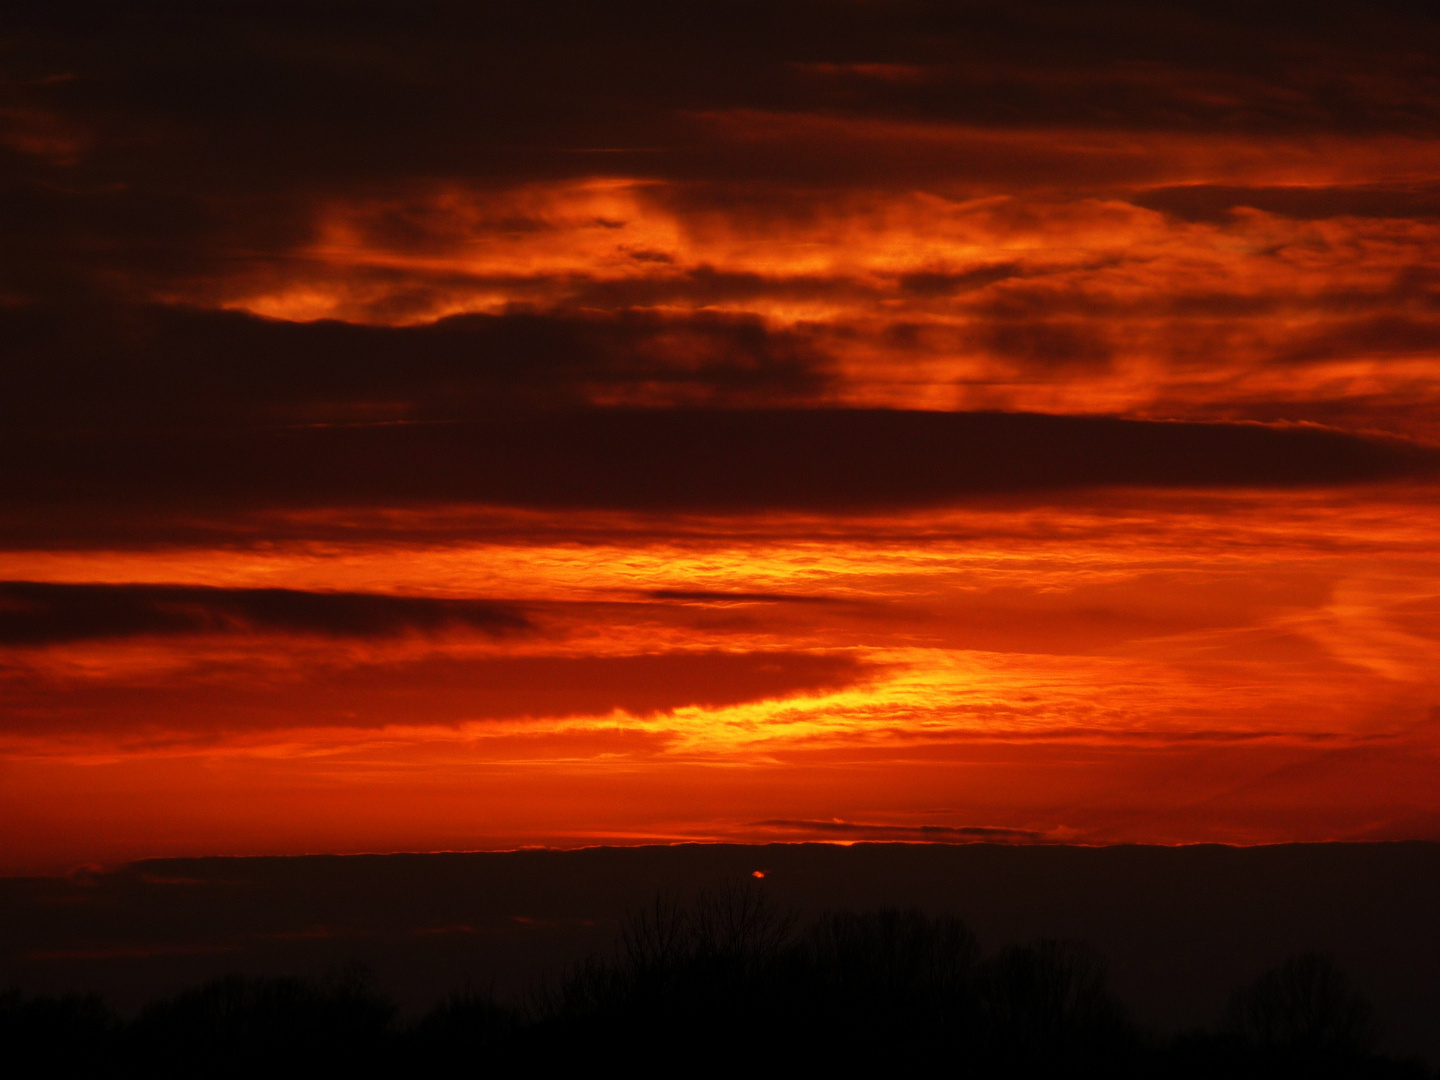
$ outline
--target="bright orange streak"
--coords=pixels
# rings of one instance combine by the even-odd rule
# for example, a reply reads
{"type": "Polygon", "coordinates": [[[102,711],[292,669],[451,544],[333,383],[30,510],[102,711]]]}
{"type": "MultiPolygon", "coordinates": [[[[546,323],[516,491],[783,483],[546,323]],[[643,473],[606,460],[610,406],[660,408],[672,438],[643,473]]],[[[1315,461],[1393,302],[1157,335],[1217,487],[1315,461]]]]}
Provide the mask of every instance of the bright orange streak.
{"type": "Polygon", "coordinates": [[[769,835],[745,822],[827,820],[1002,826],[1056,837],[1149,840],[1244,840],[1425,832],[1440,810],[1430,787],[1407,780],[1440,746],[1434,705],[1440,698],[1440,517],[1431,491],[1391,493],[1143,497],[1101,508],[954,511],[886,521],[820,522],[807,540],[793,519],[674,523],[667,538],[655,520],[636,535],[614,518],[610,538],[400,547],[384,540],[327,548],[6,556],[5,576],[63,580],[168,581],[517,598],[529,604],[540,633],[503,641],[452,634],[350,643],[256,635],[77,643],[10,652],[6,699],[49,718],[33,728],[12,724],[4,745],[5,820],[29,822],[5,856],[10,868],[117,853],[471,846],[644,837],[769,835]],[[554,715],[472,715],[490,689],[437,683],[435,672],[496,657],[570,658],[708,654],[717,649],[739,655],[799,649],[864,658],[871,672],[849,686],[805,689],[724,705],[554,715]],[[86,812],[117,823],[101,841],[81,824],[86,812]],[[707,598],[706,593],[778,593],[778,600],[707,598]],[[214,777],[226,799],[200,788],[200,776],[214,777]]]}
{"type": "MultiPolygon", "coordinates": [[[[1091,495],[1039,509],[1003,504],[863,520],[785,514],[725,519],[504,512],[475,507],[278,514],[245,523],[266,544],[107,552],[5,552],[0,579],[291,588],[510,600],[526,607],[532,631],[501,639],[457,630],[344,640],[255,631],[11,646],[1,654],[0,871],[139,854],[498,846],[607,840],[805,836],[810,821],[999,827],[1048,839],[1184,841],[1440,835],[1440,798],[1433,784],[1440,728],[1440,491],[1420,485],[1324,493],[1091,495]]],[[[690,117],[714,141],[760,159],[796,147],[887,163],[870,186],[729,198],[698,183],[610,175],[485,190],[457,179],[317,198],[309,242],[158,298],[278,317],[410,326],[452,315],[520,310],[599,320],[634,311],[679,322],[698,313],[751,317],[823,357],[818,404],[1322,420],[1440,439],[1440,223],[1346,198],[1440,179],[1440,150],[1432,140],[1358,136],[1303,139],[1093,131],[1007,130],[736,112],[690,117]],[[1203,185],[1270,189],[1205,210],[1203,185]]],[[[620,380],[594,401],[666,405],[673,388],[620,380]]],[[[853,74],[903,83],[925,72],[883,65],[853,74]]],[[[661,359],[683,370],[695,357],[662,336],[661,359]]],[[[24,153],[71,153],[47,134],[24,153]]]]}

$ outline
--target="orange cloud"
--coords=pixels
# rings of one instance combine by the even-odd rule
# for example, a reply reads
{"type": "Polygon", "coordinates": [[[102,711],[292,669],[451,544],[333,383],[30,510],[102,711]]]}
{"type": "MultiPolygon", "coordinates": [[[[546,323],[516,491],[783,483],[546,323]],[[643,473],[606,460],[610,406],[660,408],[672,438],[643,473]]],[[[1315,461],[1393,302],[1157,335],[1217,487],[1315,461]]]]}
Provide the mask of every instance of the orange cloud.
{"type": "Polygon", "coordinates": [[[0,67],[0,368],[0,832],[0,870],[147,854],[459,847],[782,836],[1178,842],[1435,836],[1440,410],[1440,28],[1400,9],[1284,15],[1165,7],[998,9],[797,3],[685,9],[658,23],[644,6],[476,11],[417,3],[329,28],[274,9],[208,8],[180,21],[96,12],[83,31],[46,10],[16,29],[0,67]]]}

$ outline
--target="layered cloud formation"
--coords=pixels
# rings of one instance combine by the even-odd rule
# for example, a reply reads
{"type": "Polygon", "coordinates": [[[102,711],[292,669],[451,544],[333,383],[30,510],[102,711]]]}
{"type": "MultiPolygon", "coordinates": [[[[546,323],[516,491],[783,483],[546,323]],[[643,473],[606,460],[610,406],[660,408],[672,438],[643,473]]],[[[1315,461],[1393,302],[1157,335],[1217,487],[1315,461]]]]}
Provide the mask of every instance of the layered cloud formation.
{"type": "Polygon", "coordinates": [[[1440,810],[1422,778],[1435,763],[1440,433],[1440,20],[1414,4],[1339,6],[801,3],[535,4],[44,5],[7,21],[0,49],[0,747],[5,819],[31,836],[10,866],[172,852],[468,846],[714,836],[851,836],[825,823],[865,821],[864,836],[1223,840],[1433,835],[1440,810]]]}

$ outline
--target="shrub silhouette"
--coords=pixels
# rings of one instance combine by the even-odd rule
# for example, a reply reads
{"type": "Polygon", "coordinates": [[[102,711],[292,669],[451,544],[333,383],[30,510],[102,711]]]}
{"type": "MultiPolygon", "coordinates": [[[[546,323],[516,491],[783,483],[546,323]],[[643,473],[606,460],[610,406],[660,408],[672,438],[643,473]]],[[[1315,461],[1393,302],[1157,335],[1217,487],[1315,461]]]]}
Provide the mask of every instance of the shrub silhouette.
{"type": "Polygon", "coordinates": [[[66,1067],[75,1068],[95,1067],[113,1054],[113,1041],[120,1027],[119,1019],[98,994],[27,997],[13,990],[0,994],[0,1046],[7,1058],[44,1060],[54,1068],[66,1067]]]}
{"type": "Polygon", "coordinates": [[[372,1061],[382,1051],[397,1009],[391,1002],[369,990],[362,979],[353,975],[320,983],[294,978],[247,978],[237,975],[218,979],[146,1007],[127,1031],[130,1055],[136,1063],[161,1069],[191,1068],[198,1072],[249,1071],[284,1064],[288,1066],[354,1066],[372,1061]]]}
{"type": "Polygon", "coordinates": [[[525,1018],[521,1011],[498,1002],[492,994],[468,989],[446,996],[402,1034],[399,1058],[411,1066],[422,1065],[433,1071],[441,1071],[450,1066],[481,1060],[509,1059],[512,1045],[524,1026],[525,1018]]]}

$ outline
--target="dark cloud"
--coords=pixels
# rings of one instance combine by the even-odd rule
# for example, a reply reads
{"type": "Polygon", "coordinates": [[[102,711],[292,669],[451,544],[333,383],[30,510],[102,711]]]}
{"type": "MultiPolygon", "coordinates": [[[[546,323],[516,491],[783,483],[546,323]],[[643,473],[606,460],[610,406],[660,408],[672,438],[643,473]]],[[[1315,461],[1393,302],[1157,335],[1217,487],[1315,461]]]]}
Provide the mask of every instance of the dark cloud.
{"type": "Polygon", "coordinates": [[[647,589],[643,594],[652,600],[676,600],[699,604],[832,604],[836,602],[833,596],[807,596],[802,593],[758,592],[747,592],[710,589],[647,589]]]}
{"type": "Polygon", "coordinates": [[[903,825],[853,822],[838,820],[772,819],[750,823],[750,827],[772,836],[797,837],[843,836],[848,839],[897,840],[961,843],[997,842],[1002,843],[1037,842],[1044,840],[1047,834],[1034,830],[989,826],[903,825]]]}
{"type": "Polygon", "coordinates": [[[1363,358],[1414,355],[1433,355],[1440,351],[1440,320],[1391,314],[1378,314],[1367,318],[1332,320],[1287,347],[1280,358],[1287,362],[1313,362],[1352,357],[1363,358]]]}
{"type": "Polygon", "coordinates": [[[1431,138],[1440,127],[1440,19],[1426,6],[1396,3],[1307,7],[1185,3],[1148,4],[741,2],[666,5],[640,0],[595,7],[573,0],[506,5],[449,2],[200,6],[163,0],[117,7],[57,0],[8,18],[1,49],[0,168],[4,279],[17,293],[46,294],[65,281],[120,288],[153,287],[292,253],[309,241],[313,210],[329,195],[389,192],[441,179],[491,187],[599,174],[743,187],[919,187],[998,182],[1073,190],[1118,181],[1163,183],[1166,164],[1148,147],[1079,150],[1050,138],[977,145],[915,132],[926,125],[983,130],[1219,133],[1267,136],[1395,132],[1431,138]]]}
{"type": "Polygon", "coordinates": [[[880,669],[851,655],[770,650],[753,652],[699,651],[617,656],[432,656],[417,660],[305,668],[302,677],[261,664],[167,674],[162,679],[130,678],[75,680],[62,684],[26,673],[0,673],[6,708],[0,712],[0,729],[9,733],[72,731],[129,732],[140,738],[159,731],[175,734],[315,727],[380,727],[397,723],[454,724],[472,720],[610,715],[617,708],[633,716],[650,716],[689,706],[712,708],[842,688],[869,678],[880,669]]]}
{"type": "MultiPolygon", "coordinates": [[[[1053,381],[1105,368],[1138,336],[1113,319],[1190,317],[1237,320],[1332,299],[1086,287],[1084,266],[1053,273],[1013,262],[876,272],[684,265],[687,257],[603,214],[589,223],[630,260],[617,281],[525,255],[495,291],[533,308],[408,326],[296,323],[135,300],[186,296],[198,304],[292,289],[355,289],[349,316],[408,321],[486,291],[486,278],[464,274],[465,254],[492,239],[564,232],[538,192],[551,180],[630,177],[634,199],[704,241],[736,223],[763,238],[767,221],[810,222],[839,251],[847,229],[897,192],[989,195],[994,222],[1045,231],[1027,191],[1058,205],[1097,194],[1209,220],[1243,205],[1291,215],[1433,216],[1434,184],[1173,187],[1174,176],[1243,171],[1267,138],[1403,135],[1422,148],[1440,127],[1440,19],[1426,7],[1396,4],[1310,9],[1211,4],[744,3],[455,5],[449,2],[203,6],[155,0],[121,9],[57,2],[14,17],[0,46],[0,450],[0,514],[11,537],[87,529],[119,536],[147,513],[171,527],[241,510],[458,502],[667,510],[866,509],[1108,485],[1263,486],[1379,480],[1429,467],[1428,450],[1317,431],[928,414],[753,411],[847,400],[842,374],[865,366],[870,389],[914,382],[914,371],[874,374],[884,361],[987,359],[997,382],[1053,381]],[[774,309],[793,299],[846,310],[819,327],[703,310],[758,301],[774,309]],[[357,230],[332,263],[316,248],[327,209],[357,230]],[[580,411],[595,404],[687,407],[676,415],[580,411]],[[1159,136],[1188,139],[1178,167],[1159,136]],[[947,321],[923,319],[925,304],[945,305],[947,321]],[[402,421],[411,426],[304,428],[402,421]]],[[[1213,328],[1169,330],[1155,354],[1200,364],[1218,355],[1287,360],[1338,350],[1416,353],[1435,342],[1427,322],[1388,315],[1315,344],[1255,343],[1213,328]]],[[[1335,300],[1357,319],[1434,300],[1419,268],[1388,294],[1335,300]]],[[[979,386],[966,402],[1005,404],[1035,398],[979,386]]]]}
{"type": "Polygon", "coordinates": [[[1318,220],[1337,217],[1428,219],[1440,218],[1440,185],[1425,183],[1409,185],[1303,185],[1252,187],[1200,184],[1156,188],[1132,197],[1133,203],[1191,221],[1224,222],[1236,208],[1250,208],[1299,220],[1318,220]]]}
{"type": "MultiPolygon", "coordinates": [[[[1423,397],[1406,396],[1403,386],[1389,393],[1315,397],[1238,399],[1220,403],[1203,410],[1216,419],[1255,421],[1268,424],[1302,422],[1355,430],[1373,428],[1382,417],[1385,431],[1424,439],[1434,431],[1436,407],[1423,397]]],[[[1156,402],[1157,411],[1195,411],[1194,403],[1178,400],[1156,402]]]]}
{"type": "Polygon", "coordinates": [[[198,514],[258,509],[382,505],[486,504],[523,507],[728,512],[781,509],[859,512],[939,504],[993,495],[1029,495],[1096,487],[1275,488],[1372,482],[1433,474],[1440,462],[1436,449],[1398,439],[1369,438],[1311,426],[1167,422],[1027,414],[915,412],[876,410],[612,410],[517,415],[469,423],[304,427],[204,434],[190,431],[66,437],[15,436],[0,442],[8,467],[0,476],[0,511],[75,507],[198,514]]]}
{"type": "MultiPolygon", "coordinates": [[[[1440,299],[1440,280],[1433,269],[1420,266],[1376,266],[1376,284],[1329,285],[1312,291],[1296,284],[1267,287],[1238,282],[1234,288],[1192,286],[1182,277],[1156,283],[1156,287],[1121,294],[1103,282],[1076,281],[1069,267],[1070,281],[1032,268],[972,298],[962,297],[957,308],[973,319],[973,340],[980,345],[995,329],[1039,324],[1096,333],[1107,324],[1134,332],[1146,321],[1163,320],[1168,324],[1166,338],[1174,346],[1193,348],[1197,336],[1215,328],[1239,335],[1247,350],[1265,348],[1259,343],[1275,331],[1286,332],[1286,318],[1302,312],[1312,316],[1307,322],[1324,326],[1310,336],[1322,339],[1350,328],[1348,322],[1399,320],[1422,326],[1440,299]]],[[[1202,355],[1205,363],[1220,363],[1230,359],[1202,355]]],[[[1302,341],[1311,329],[1288,331],[1302,341]]],[[[1123,261],[1104,269],[1123,269],[1123,261]]]]}
{"type": "Polygon", "coordinates": [[[790,274],[769,276],[750,272],[722,271],[706,265],[685,271],[610,280],[576,279],[563,283],[562,293],[566,307],[589,308],[596,307],[621,308],[674,305],[717,306],[760,299],[772,301],[817,300],[833,303],[859,299],[873,299],[880,293],[874,286],[849,278],[833,275],[790,274]]]}
{"type": "Polygon", "coordinates": [[[687,315],[635,313],[464,315],[414,327],[374,327],[331,321],[296,323],[193,308],[75,305],[0,309],[0,367],[7,379],[0,417],[8,427],[181,426],[192,424],[457,418],[525,405],[579,405],[595,399],[644,398],[647,402],[730,403],[797,400],[818,395],[829,384],[828,359],[805,332],[767,328],[757,317],[703,312],[687,315]]]}
{"type": "Polygon", "coordinates": [[[1008,262],[984,266],[961,272],[931,271],[920,271],[900,275],[897,282],[902,292],[921,298],[947,297],[977,289],[1022,274],[1024,269],[1021,263],[1008,262]]]}
{"type": "Polygon", "coordinates": [[[254,631],[317,635],[340,638],[376,638],[404,633],[466,629],[497,636],[529,628],[530,623],[517,607],[501,603],[344,592],[315,592],[275,588],[238,588],[145,584],[68,584],[25,581],[0,582],[0,646],[31,646],[135,636],[209,634],[254,631]]]}
{"type": "Polygon", "coordinates": [[[996,354],[1031,368],[1056,367],[1100,367],[1107,364],[1113,352],[1102,329],[1097,325],[1076,320],[1026,320],[985,324],[976,337],[977,343],[996,354]]]}

